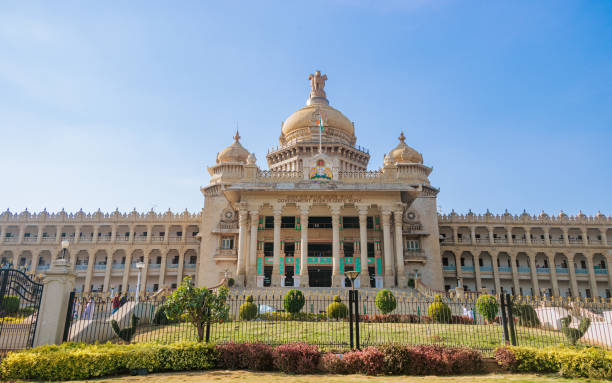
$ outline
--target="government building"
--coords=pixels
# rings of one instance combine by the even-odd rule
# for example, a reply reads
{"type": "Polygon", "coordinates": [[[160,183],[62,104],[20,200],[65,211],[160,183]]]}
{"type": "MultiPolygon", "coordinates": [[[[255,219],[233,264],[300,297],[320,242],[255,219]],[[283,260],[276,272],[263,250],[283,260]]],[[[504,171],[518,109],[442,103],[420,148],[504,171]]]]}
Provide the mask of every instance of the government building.
{"type": "Polygon", "coordinates": [[[608,272],[612,254],[612,219],[601,214],[595,216],[531,215],[455,214],[439,215],[435,204],[439,190],[428,181],[432,168],[427,166],[421,154],[407,144],[403,133],[375,170],[368,170],[370,156],[367,150],[356,145],[355,125],[341,112],[330,106],[324,89],[327,76],[317,71],[309,76],[311,90],[305,106],[290,115],[281,126],[279,146],[266,154],[268,170],[258,168],[255,155],[244,147],[237,132],[233,143],[218,153],[215,164],[208,167],[211,182],[201,189],[205,202],[201,212],[101,213],[3,212],[0,216],[0,257],[4,267],[10,265],[36,275],[44,273],[54,258],[66,256],[77,275],[77,290],[103,292],[136,291],[140,274],[140,291],[156,291],[164,287],[175,288],[185,276],[191,276],[199,286],[212,286],[231,276],[238,287],[261,288],[288,286],[341,288],[350,286],[343,273],[352,270],[361,271],[356,283],[359,287],[404,289],[416,283],[428,291],[453,289],[460,286],[469,291],[499,292],[503,289],[521,295],[610,297],[612,274],[608,272]]]}

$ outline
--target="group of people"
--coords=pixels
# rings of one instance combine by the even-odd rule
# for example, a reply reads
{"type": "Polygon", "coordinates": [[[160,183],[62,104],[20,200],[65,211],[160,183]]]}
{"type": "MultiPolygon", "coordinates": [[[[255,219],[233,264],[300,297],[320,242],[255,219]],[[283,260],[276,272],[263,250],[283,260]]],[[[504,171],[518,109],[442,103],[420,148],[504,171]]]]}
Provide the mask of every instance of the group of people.
{"type": "MultiPolygon", "coordinates": [[[[95,318],[96,302],[92,296],[82,307],[82,303],[79,299],[76,303],[73,310],[73,319],[78,319],[91,320],[95,318]]],[[[112,314],[114,314],[128,301],[127,292],[122,294],[116,294],[113,298],[111,302],[112,314]]]]}

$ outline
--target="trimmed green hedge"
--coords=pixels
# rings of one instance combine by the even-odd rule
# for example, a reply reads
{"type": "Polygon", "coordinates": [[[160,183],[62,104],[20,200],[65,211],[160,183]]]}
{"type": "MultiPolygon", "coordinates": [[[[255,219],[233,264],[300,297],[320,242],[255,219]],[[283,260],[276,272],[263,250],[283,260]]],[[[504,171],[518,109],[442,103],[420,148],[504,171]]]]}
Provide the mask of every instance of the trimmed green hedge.
{"type": "Polygon", "coordinates": [[[507,346],[500,348],[496,351],[495,357],[499,365],[504,369],[515,372],[548,373],[559,373],[562,377],[571,378],[612,379],[612,351],[606,351],[600,348],[588,347],[583,348],[567,347],[554,347],[540,348],[507,346]]]}
{"type": "Polygon", "coordinates": [[[218,358],[218,352],[215,346],[211,344],[191,342],[184,342],[169,345],[155,344],[143,344],[121,345],[108,343],[104,344],[91,345],[80,343],[65,343],[60,346],[53,345],[37,347],[26,351],[10,353],[0,363],[0,380],[32,379],[37,380],[67,380],[84,379],[124,373],[137,369],[146,369],[150,372],[167,371],[204,370],[215,368],[218,358]]]}

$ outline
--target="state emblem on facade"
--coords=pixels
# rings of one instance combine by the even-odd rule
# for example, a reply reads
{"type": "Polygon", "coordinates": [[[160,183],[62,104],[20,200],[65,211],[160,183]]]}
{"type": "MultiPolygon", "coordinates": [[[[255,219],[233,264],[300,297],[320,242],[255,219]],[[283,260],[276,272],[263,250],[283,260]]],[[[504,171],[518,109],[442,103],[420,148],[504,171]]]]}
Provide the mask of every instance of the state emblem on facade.
{"type": "Polygon", "coordinates": [[[316,166],[315,166],[310,169],[309,178],[310,180],[316,179],[331,180],[332,178],[332,172],[331,168],[325,166],[325,164],[324,160],[320,159],[318,160],[317,161],[316,166]]]}

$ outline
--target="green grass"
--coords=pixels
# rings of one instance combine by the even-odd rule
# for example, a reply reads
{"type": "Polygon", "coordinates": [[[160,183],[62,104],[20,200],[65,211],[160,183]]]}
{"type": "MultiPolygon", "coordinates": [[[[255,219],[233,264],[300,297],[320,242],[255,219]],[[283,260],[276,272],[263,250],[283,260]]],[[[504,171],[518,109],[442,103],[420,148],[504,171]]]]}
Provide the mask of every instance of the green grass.
{"type": "MultiPolygon", "coordinates": [[[[396,343],[411,344],[435,344],[447,346],[466,346],[480,349],[487,356],[491,356],[497,346],[503,344],[503,331],[501,325],[422,324],[390,323],[360,323],[360,337],[362,346],[396,343]]],[[[349,327],[347,322],[324,321],[320,322],[294,321],[237,321],[211,325],[211,341],[219,343],[230,342],[262,342],[272,344],[278,344],[294,342],[302,342],[314,344],[333,349],[343,349],[349,346],[349,327]]],[[[149,342],[153,341],[168,343],[183,340],[196,340],[196,330],[189,322],[164,326],[140,326],[134,342],[149,342]]],[[[517,344],[522,345],[542,346],[559,344],[565,342],[564,336],[557,331],[519,327],[517,329],[517,344]]]]}

